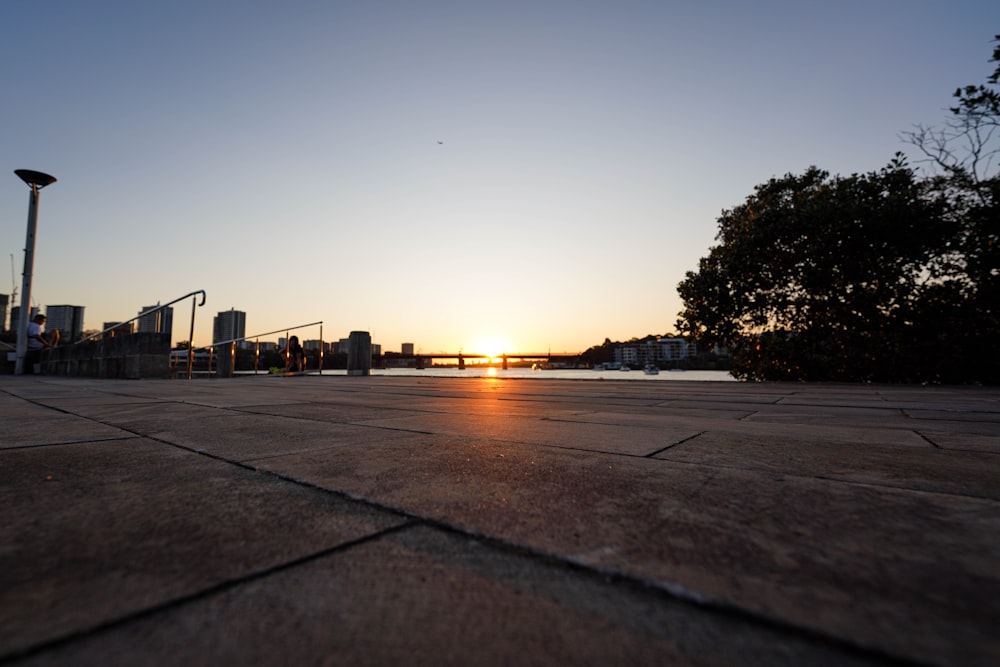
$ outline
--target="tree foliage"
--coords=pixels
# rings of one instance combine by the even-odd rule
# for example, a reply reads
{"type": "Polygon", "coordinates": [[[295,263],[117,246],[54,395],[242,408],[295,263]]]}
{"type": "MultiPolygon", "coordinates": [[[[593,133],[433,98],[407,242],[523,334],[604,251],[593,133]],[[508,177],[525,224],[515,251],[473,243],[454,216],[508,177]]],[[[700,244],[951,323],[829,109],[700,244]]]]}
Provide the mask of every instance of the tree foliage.
{"type": "MultiPolygon", "coordinates": [[[[677,287],[684,305],[677,324],[678,330],[704,344],[729,345],[735,375],[749,379],[993,382],[1000,380],[1000,330],[995,304],[1000,304],[1000,181],[995,164],[1000,153],[995,132],[1000,131],[1000,95],[990,86],[970,86],[955,92],[959,101],[947,126],[941,131],[922,129],[908,135],[934,169],[930,176],[919,176],[900,154],[879,171],[842,177],[812,167],[801,174],[788,174],[757,186],[744,203],[720,215],[717,243],[677,287]]],[[[1000,65],[988,81],[995,85],[1000,77],[1000,65]]],[[[993,59],[1000,63],[1000,46],[993,59]]]]}

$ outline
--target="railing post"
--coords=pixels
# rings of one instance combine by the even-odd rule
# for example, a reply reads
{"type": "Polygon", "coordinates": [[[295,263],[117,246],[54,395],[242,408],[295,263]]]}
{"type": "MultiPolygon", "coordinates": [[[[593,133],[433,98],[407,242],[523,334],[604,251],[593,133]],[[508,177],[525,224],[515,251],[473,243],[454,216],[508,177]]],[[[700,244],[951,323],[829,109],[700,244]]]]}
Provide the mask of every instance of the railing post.
{"type": "Polygon", "coordinates": [[[192,311],[190,323],[188,346],[188,366],[187,379],[191,380],[193,377],[193,371],[194,353],[193,338],[195,322],[196,301],[193,295],[192,297],[192,311]]]}

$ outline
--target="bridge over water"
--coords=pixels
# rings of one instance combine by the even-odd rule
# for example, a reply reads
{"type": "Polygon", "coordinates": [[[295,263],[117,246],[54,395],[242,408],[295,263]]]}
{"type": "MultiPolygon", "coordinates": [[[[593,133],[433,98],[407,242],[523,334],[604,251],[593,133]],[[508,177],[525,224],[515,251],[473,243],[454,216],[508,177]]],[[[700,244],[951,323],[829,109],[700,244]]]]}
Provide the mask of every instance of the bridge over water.
{"type": "Polygon", "coordinates": [[[457,352],[458,353],[436,352],[434,353],[417,353],[410,355],[397,354],[383,355],[383,359],[387,358],[409,360],[415,360],[419,368],[422,361],[428,360],[432,362],[437,359],[457,359],[458,369],[464,369],[466,360],[471,359],[501,360],[502,368],[506,370],[510,359],[523,361],[539,359],[543,359],[550,363],[554,361],[566,362],[579,359],[583,353],[571,353],[567,352],[555,353],[550,352],[538,353],[504,353],[497,355],[457,352]]]}

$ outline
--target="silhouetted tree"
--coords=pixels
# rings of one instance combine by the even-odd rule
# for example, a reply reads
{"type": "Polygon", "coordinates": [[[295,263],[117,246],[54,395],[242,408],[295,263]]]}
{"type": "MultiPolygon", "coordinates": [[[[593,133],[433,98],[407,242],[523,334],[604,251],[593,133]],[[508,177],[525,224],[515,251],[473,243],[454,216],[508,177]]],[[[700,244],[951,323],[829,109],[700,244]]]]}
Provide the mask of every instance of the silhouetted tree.
{"type": "MultiPolygon", "coordinates": [[[[678,287],[684,306],[677,323],[678,330],[704,344],[728,344],[732,353],[734,374],[749,379],[782,379],[981,382],[1000,382],[1000,331],[996,308],[1000,301],[1000,188],[996,163],[1000,155],[1000,95],[992,86],[960,87],[950,121],[940,131],[921,127],[905,136],[935,169],[931,177],[918,177],[899,154],[881,171],[841,178],[815,168],[761,184],[744,203],[719,217],[718,243],[678,287]]],[[[1000,79],[1000,65],[987,81],[994,87],[1000,79]]],[[[1000,63],[1000,46],[996,47],[992,61],[1000,63]]]]}
{"type": "Polygon", "coordinates": [[[930,185],[936,195],[948,204],[948,215],[954,231],[951,243],[951,281],[940,285],[920,304],[937,316],[937,336],[949,346],[939,354],[942,377],[960,380],[976,379],[993,383],[1000,382],[1000,311],[1000,156],[1000,91],[996,87],[1000,80],[1000,35],[995,35],[991,62],[997,64],[985,85],[970,85],[957,89],[953,95],[957,102],[951,109],[951,116],[939,130],[921,126],[903,136],[918,148],[932,168],[930,185]]]}
{"type": "Polygon", "coordinates": [[[880,172],[836,178],[814,167],[799,175],[789,174],[759,186],[744,204],[722,214],[717,240],[721,242],[678,287],[684,306],[677,329],[704,344],[727,344],[731,349],[735,375],[755,379],[885,379],[886,369],[899,364],[901,351],[893,333],[905,328],[923,287],[934,279],[935,252],[948,234],[938,203],[925,197],[925,189],[899,156],[880,172]]]}

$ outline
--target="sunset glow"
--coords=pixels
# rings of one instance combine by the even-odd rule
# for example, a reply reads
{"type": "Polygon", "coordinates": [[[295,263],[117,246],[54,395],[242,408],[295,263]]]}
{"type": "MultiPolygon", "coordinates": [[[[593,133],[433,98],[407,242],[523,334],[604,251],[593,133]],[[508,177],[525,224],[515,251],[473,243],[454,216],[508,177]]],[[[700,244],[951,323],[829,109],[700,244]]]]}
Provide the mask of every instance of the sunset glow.
{"type": "Polygon", "coordinates": [[[717,218],[770,178],[812,166],[841,175],[877,170],[902,150],[916,166],[922,157],[899,133],[944,121],[955,87],[983,81],[1000,17],[1000,3],[972,0],[949,3],[837,3],[503,2],[339,3],[333,2],[229,3],[179,2],[4,3],[4,99],[25,102],[0,105],[0,138],[6,170],[0,179],[1,254],[6,279],[22,274],[28,192],[14,169],[37,169],[59,179],[42,196],[31,299],[43,313],[49,304],[84,306],[85,331],[132,319],[145,307],[203,289],[207,305],[175,304],[171,342],[213,343],[216,313],[242,310],[248,336],[322,321],[299,339],[336,342],[362,330],[385,352],[413,351],[494,355],[556,351],[575,355],[608,341],[670,333],[683,306],[676,287],[717,242],[717,218]]]}
{"type": "Polygon", "coordinates": [[[490,338],[482,339],[469,349],[470,353],[486,355],[490,357],[490,362],[500,362],[504,353],[517,352],[504,338],[494,337],[490,338]]]}

